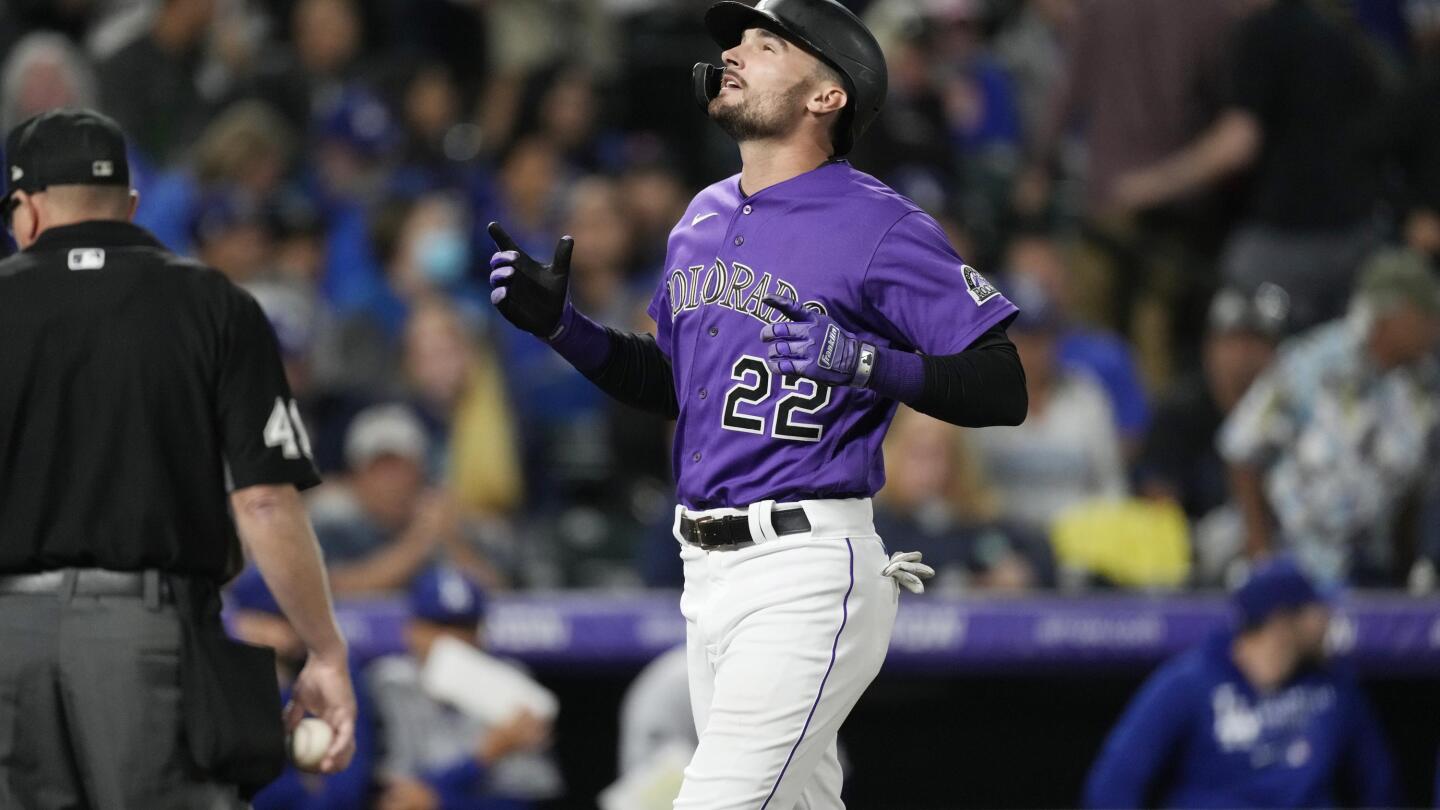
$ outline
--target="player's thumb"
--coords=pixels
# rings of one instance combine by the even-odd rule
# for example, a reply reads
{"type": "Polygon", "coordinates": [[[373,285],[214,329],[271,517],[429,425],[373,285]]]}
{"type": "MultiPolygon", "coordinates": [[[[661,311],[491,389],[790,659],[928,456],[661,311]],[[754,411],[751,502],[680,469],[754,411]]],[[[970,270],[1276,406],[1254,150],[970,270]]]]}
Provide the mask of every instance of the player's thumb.
{"type": "Polygon", "coordinates": [[[801,321],[809,319],[808,311],[796,300],[775,295],[768,295],[763,300],[766,304],[779,311],[794,321],[801,321]]]}
{"type": "Polygon", "coordinates": [[[570,264],[574,246],[573,236],[565,235],[558,241],[552,266],[553,272],[562,279],[567,279],[570,272],[570,264]]]}

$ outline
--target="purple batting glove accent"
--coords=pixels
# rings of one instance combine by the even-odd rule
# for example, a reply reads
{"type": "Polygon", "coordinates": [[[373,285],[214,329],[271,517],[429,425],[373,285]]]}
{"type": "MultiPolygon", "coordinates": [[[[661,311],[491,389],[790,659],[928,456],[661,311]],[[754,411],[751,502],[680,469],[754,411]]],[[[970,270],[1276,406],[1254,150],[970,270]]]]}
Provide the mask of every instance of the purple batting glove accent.
{"type": "Polygon", "coordinates": [[[806,357],[804,347],[807,342],[797,343],[786,341],[777,341],[769,344],[768,356],[769,358],[778,359],[783,357],[800,358],[806,357]]]}
{"type": "Polygon", "coordinates": [[[786,358],[779,359],[771,358],[767,358],[766,363],[770,370],[776,373],[787,375],[795,375],[799,373],[796,365],[793,360],[786,358]]]}
{"type": "Polygon", "coordinates": [[[811,328],[811,324],[807,322],[802,323],[780,322],[762,327],[761,338],[767,341],[778,338],[802,338],[806,336],[811,328]]]}
{"type": "Polygon", "coordinates": [[[490,294],[490,299],[492,303],[497,305],[505,299],[507,291],[505,287],[501,286],[493,289],[490,294]]]}
{"type": "Polygon", "coordinates": [[[859,357],[860,341],[842,328],[830,316],[806,309],[795,300],[767,295],[764,302],[791,319],[791,323],[778,323],[762,327],[761,340],[769,345],[767,364],[773,370],[786,374],[797,375],[826,385],[850,385],[854,379],[859,357]]]}
{"type": "Polygon", "coordinates": [[[514,265],[518,260],[518,251],[499,251],[492,255],[490,265],[492,269],[505,265],[514,265]]]}
{"type": "Polygon", "coordinates": [[[513,266],[503,265],[493,270],[489,277],[489,280],[492,287],[498,286],[509,279],[514,273],[515,269],[513,266]]]}

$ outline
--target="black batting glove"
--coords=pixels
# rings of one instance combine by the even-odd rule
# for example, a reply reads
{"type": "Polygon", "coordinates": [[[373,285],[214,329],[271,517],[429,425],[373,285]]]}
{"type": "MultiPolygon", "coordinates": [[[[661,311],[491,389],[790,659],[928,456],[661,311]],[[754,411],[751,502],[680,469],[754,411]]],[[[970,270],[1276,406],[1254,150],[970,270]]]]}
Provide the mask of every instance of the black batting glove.
{"type": "Polygon", "coordinates": [[[524,252],[498,222],[490,222],[488,231],[499,250],[491,257],[491,301],[505,318],[517,327],[546,340],[551,338],[558,327],[566,305],[571,256],[574,244],[573,237],[565,236],[558,241],[553,261],[549,264],[542,264],[524,252]]]}

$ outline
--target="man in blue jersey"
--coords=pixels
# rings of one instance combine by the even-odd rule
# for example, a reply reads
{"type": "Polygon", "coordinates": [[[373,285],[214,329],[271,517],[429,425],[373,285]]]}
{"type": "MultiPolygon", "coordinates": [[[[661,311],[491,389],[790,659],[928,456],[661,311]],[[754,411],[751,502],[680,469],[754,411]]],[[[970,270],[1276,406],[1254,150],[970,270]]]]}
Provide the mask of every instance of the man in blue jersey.
{"type": "Polygon", "coordinates": [[[1355,680],[1323,662],[1323,644],[1330,617],[1326,603],[1292,560],[1278,559],[1259,567],[1233,595],[1238,627],[1166,663],[1149,679],[1112,732],[1089,776],[1083,803],[1092,808],[1176,807],[1181,808],[1396,806],[1397,795],[1392,766],[1380,729],[1355,680]]]}

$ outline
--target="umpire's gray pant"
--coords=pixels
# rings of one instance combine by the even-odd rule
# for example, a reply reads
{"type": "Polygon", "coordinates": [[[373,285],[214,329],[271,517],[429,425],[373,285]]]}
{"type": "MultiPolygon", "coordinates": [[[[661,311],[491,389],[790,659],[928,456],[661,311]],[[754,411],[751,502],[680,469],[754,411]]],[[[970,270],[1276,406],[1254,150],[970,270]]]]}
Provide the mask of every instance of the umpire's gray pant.
{"type": "Polygon", "coordinates": [[[195,770],[184,741],[179,667],[182,632],[175,605],[137,597],[79,595],[62,593],[0,595],[0,807],[30,810],[172,808],[228,810],[247,807],[233,786],[217,784],[195,770]]]}

